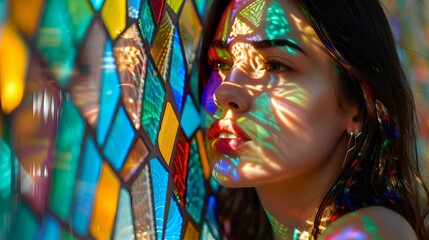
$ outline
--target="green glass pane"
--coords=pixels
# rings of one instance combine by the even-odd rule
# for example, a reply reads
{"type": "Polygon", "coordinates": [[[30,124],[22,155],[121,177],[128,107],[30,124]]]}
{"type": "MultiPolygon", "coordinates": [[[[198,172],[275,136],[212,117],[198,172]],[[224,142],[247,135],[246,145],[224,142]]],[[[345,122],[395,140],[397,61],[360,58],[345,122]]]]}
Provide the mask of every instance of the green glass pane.
{"type": "Polygon", "coordinates": [[[0,24],[5,23],[3,22],[7,19],[8,11],[8,1],[6,0],[0,0],[0,24]]]}
{"type": "Polygon", "coordinates": [[[162,107],[164,103],[165,91],[162,81],[159,74],[156,71],[151,61],[149,63],[144,91],[144,96],[142,112],[142,125],[144,129],[147,133],[152,143],[155,144],[159,130],[160,120],[161,119],[162,107]]]}
{"type": "Polygon", "coordinates": [[[115,230],[114,239],[135,239],[134,232],[133,222],[132,218],[131,203],[130,196],[127,190],[123,189],[121,189],[119,203],[118,212],[116,218],[116,223],[115,230]]]}
{"type": "Polygon", "coordinates": [[[73,240],[78,239],[74,237],[71,233],[67,232],[63,232],[62,239],[63,240],[73,240]]]}
{"type": "Polygon", "coordinates": [[[201,161],[198,150],[198,145],[196,140],[192,139],[191,143],[189,163],[188,165],[189,173],[188,171],[186,194],[186,209],[193,219],[198,223],[200,222],[206,192],[203,172],[202,168],[201,161]]]}
{"type": "Polygon", "coordinates": [[[148,4],[148,0],[145,0],[141,10],[140,13],[140,17],[138,23],[139,23],[139,27],[141,31],[143,38],[147,40],[150,46],[152,44],[154,31],[155,31],[156,23],[152,12],[149,5],[148,4]]]}
{"type": "Polygon", "coordinates": [[[65,221],[69,218],[71,203],[72,202],[76,176],[79,160],[85,127],[85,124],[79,112],[72,101],[66,96],[63,103],[62,112],[59,123],[59,128],[54,156],[54,161],[52,173],[51,189],[49,199],[49,206],[53,213],[62,220],[65,221]]]}
{"type": "Polygon", "coordinates": [[[132,206],[136,236],[137,239],[155,239],[155,216],[154,218],[152,191],[150,179],[150,173],[149,166],[145,164],[145,166],[137,178],[133,183],[131,190],[132,202],[132,206]]]}
{"type": "Polygon", "coordinates": [[[74,60],[76,56],[76,48],[81,40],[92,18],[93,14],[88,2],[85,0],[69,0],[65,1],[47,0],[44,13],[42,17],[39,31],[36,38],[36,45],[49,65],[50,69],[58,79],[60,84],[64,86],[68,84],[69,78],[73,68],[74,60]]]}
{"type": "Polygon", "coordinates": [[[13,165],[12,160],[11,150],[4,140],[0,138],[0,239],[6,239],[7,234],[10,229],[10,224],[12,205],[12,198],[13,182],[14,178],[12,168],[13,165]]]}
{"type": "Polygon", "coordinates": [[[29,206],[23,202],[22,202],[14,212],[12,227],[10,235],[7,239],[36,239],[39,227],[39,223],[36,218],[33,212],[29,206]]]}

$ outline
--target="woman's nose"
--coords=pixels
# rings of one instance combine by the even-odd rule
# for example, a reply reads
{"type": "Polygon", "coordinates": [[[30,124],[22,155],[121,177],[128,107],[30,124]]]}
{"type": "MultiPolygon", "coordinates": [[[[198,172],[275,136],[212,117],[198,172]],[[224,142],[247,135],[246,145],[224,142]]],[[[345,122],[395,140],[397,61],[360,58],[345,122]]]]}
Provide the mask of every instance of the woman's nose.
{"type": "Polygon", "coordinates": [[[226,109],[230,109],[234,111],[241,112],[245,112],[249,110],[251,105],[251,97],[247,89],[241,85],[231,82],[224,82],[214,91],[215,100],[216,104],[221,106],[221,108],[226,109]]]}

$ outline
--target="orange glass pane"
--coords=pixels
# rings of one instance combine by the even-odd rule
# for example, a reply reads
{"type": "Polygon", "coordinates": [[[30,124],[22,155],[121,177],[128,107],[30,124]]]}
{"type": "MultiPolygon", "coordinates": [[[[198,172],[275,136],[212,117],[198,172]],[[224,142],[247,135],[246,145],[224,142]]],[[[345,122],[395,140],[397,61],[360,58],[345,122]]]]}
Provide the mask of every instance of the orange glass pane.
{"type": "Polygon", "coordinates": [[[178,120],[170,103],[168,101],[167,104],[163,118],[161,127],[159,135],[158,144],[159,147],[162,155],[167,163],[168,164],[170,163],[172,151],[173,150],[176,137],[179,124],[178,120]]]}
{"type": "Polygon", "coordinates": [[[144,160],[145,157],[147,156],[149,152],[146,146],[142,140],[142,139],[138,138],[129,154],[129,155],[122,169],[120,174],[122,178],[126,181],[128,181],[133,175],[144,160]]]}
{"type": "Polygon", "coordinates": [[[103,163],[101,175],[97,192],[95,199],[95,204],[92,221],[90,227],[90,231],[96,239],[109,239],[112,237],[112,233],[115,216],[117,208],[120,186],[120,182],[116,177],[112,169],[105,163],[103,163]]]}
{"type": "Polygon", "coordinates": [[[198,145],[199,153],[201,159],[201,163],[203,168],[204,175],[206,179],[210,179],[209,178],[211,174],[210,168],[207,157],[205,149],[203,135],[201,130],[198,130],[196,133],[196,137],[198,145]]]}
{"type": "Polygon", "coordinates": [[[14,28],[11,23],[6,23],[4,27],[3,32],[0,36],[0,96],[1,108],[3,112],[7,114],[13,111],[20,103],[23,97],[25,80],[25,75],[28,63],[28,52],[27,47],[14,28]]]}
{"type": "Polygon", "coordinates": [[[41,13],[40,9],[43,2],[42,0],[30,0],[32,1],[24,0],[15,0],[9,1],[10,9],[10,15],[12,20],[19,30],[29,37],[31,37],[34,33],[38,23],[39,14],[41,13]]]}
{"type": "Polygon", "coordinates": [[[106,0],[102,8],[101,13],[104,23],[110,35],[113,40],[117,38],[120,33],[125,29],[126,25],[126,1],[124,0],[106,0]]]}
{"type": "Polygon", "coordinates": [[[199,237],[200,234],[195,227],[191,222],[187,222],[189,223],[187,224],[184,236],[184,239],[195,240],[201,239],[199,237]]]}

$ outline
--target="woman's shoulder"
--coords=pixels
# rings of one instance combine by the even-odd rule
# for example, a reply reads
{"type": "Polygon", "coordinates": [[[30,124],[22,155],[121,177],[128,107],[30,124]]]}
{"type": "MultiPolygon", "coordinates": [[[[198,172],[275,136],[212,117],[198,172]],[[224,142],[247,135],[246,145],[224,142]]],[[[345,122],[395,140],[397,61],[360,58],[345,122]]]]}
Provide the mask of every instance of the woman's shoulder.
{"type": "Polygon", "coordinates": [[[417,239],[416,233],[404,217],[392,210],[381,206],[372,206],[360,209],[342,216],[328,226],[322,235],[320,239],[332,240],[341,239],[393,239],[391,240],[400,239],[405,239],[410,240],[417,239]]]}

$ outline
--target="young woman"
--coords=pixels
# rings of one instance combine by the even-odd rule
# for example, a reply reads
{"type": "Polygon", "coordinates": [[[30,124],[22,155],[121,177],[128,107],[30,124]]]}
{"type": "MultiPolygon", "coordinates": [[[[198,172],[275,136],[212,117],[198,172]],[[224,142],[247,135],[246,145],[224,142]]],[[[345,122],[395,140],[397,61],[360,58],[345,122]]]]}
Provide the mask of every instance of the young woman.
{"type": "Polygon", "coordinates": [[[428,211],[428,193],[419,171],[415,142],[415,110],[413,97],[396,52],[394,40],[382,8],[377,0],[327,0],[323,1],[305,0],[234,0],[229,2],[215,1],[208,25],[203,41],[200,68],[200,76],[209,157],[213,164],[212,176],[223,186],[218,193],[217,216],[222,239],[429,239],[428,230],[425,221],[428,211]]]}

